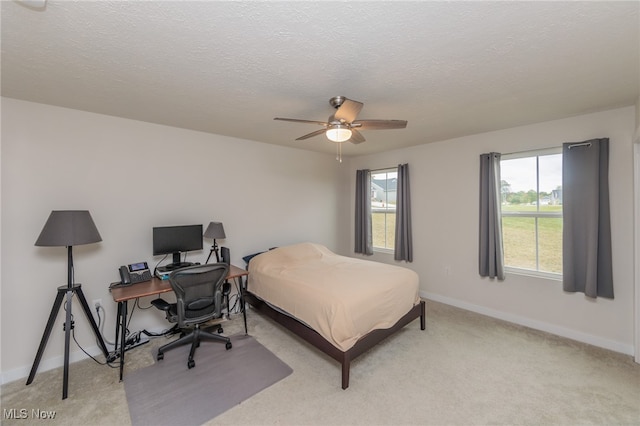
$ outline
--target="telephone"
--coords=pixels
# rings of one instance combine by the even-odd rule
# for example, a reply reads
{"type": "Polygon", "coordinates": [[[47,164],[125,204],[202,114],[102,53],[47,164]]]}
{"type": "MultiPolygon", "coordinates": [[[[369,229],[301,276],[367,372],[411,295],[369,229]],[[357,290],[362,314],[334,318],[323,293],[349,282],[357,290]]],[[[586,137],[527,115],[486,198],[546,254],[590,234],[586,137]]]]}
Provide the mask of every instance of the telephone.
{"type": "Polygon", "coordinates": [[[129,285],[141,282],[148,281],[152,279],[152,275],[149,269],[147,262],[139,262],[132,264],[126,265],[122,265],[119,269],[121,280],[122,285],[129,285]]]}

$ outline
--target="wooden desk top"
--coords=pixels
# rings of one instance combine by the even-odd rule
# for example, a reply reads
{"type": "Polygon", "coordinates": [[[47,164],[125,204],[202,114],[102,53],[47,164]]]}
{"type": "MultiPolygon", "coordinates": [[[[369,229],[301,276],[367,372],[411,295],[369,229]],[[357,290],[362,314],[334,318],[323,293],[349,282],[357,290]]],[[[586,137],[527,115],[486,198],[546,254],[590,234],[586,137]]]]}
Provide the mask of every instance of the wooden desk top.
{"type": "MultiPolygon", "coordinates": [[[[150,281],[147,281],[130,285],[125,287],[116,287],[111,289],[111,294],[115,302],[122,302],[142,297],[157,295],[167,292],[171,292],[172,290],[169,280],[162,280],[154,276],[150,281]]],[[[248,271],[245,270],[234,265],[231,265],[226,279],[232,279],[249,275],[248,271]]]]}

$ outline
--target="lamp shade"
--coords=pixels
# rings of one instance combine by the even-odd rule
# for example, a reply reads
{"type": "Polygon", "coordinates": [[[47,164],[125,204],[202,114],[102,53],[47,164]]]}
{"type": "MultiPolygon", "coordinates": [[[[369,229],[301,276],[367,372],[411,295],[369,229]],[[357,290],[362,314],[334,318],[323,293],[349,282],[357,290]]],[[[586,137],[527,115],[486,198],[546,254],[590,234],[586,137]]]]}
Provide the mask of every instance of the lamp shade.
{"type": "Polygon", "coordinates": [[[334,142],[344,142],[350,139],[352,135],[352,132],[350,128],[341,124],[335,124],[326,130],[326,135],[328,139],[334,142]]]}
{"type": "Polygon", "coordinates": [[[37,246],[71,246],[88,244],[103,241],[89,212],[85,210],[65,210],[63,211],[52,211],[39,236],[35,244],[37,246]]]}
{"type": "Polygon", "coordinates": [[[222,239],[226,238],[225,232],[223,226],[222,222],[210,222],[207,228],[204,233],[204,237],[214,239],[222,239]]]}

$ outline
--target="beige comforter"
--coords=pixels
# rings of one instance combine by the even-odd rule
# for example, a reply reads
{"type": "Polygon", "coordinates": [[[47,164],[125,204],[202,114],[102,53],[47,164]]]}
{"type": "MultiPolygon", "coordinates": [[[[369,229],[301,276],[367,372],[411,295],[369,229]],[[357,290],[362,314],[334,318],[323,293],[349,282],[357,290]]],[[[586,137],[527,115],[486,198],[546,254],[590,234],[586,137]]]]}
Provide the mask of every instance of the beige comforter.
{"type": "Polygon", "coordinates": [[[415,272],[407,268],[337,255],[320,244],[301,243],[272,250],[254,257],[249,264],[248,290],[260,298],[300,320],[315,330],[340,350],[345,351],[352,347],[358,339],[374,329],[390,328],[415,305],[419,302],[419,279],[415,272]]]}

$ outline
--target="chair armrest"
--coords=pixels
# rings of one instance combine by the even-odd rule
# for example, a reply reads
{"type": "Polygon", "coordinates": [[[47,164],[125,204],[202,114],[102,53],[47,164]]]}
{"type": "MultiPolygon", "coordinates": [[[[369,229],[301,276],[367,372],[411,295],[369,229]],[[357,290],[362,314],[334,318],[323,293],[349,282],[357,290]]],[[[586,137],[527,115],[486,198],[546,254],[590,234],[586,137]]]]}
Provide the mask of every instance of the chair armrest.
{"type": "Polygon", "coordinates": [[[161,298],[158,298],[151,301],[151,304],[157,308],[164,311],[168,312],[171,306],[171,304],[161,298]]]}

